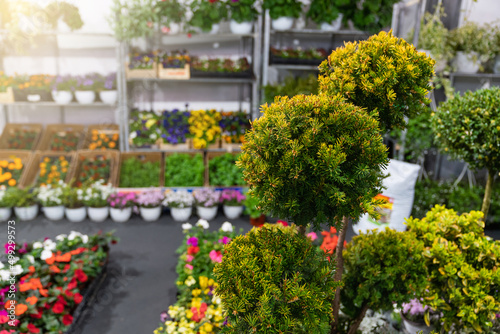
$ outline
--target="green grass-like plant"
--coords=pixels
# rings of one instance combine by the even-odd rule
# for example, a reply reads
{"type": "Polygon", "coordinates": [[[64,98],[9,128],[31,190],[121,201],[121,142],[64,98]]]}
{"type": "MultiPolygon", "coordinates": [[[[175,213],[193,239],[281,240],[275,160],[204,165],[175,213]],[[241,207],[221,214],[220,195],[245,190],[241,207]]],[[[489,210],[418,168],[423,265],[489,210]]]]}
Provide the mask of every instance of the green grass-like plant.
{"type": "Polygon", "coordinates": [[[120,187],[130,188],[139,187],[156,187],[160,186],[160,161],[152,162],[143,162],[136,158],[130,158],[122,161],[120,172],[120,187]]]}
{"type": "Polygon", "coordinates": [[[180,187],[199,186],[203,186],[204,180],[204,169],[205,171],[203,157],[200,153],[193,156],[183,153],[175,153],[165,158],[165,187],[180,187]]]}

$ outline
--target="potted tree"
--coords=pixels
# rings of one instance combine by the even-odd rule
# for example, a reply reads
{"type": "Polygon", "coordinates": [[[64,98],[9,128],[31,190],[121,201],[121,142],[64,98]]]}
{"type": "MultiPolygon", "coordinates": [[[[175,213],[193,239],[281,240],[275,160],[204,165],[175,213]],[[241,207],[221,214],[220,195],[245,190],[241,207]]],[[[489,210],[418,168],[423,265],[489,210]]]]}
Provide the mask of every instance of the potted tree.
{"type": "Polygon", "coordinates": [[[177,191],[167,190],[165,193],[165,198],[163,202],[163,205],[169,208],[173,219],[176,221],[186,222],[189,219],[192,213],[192,209],[194,202],[194,198],[192,194],[186,190],[175,190],[177,191]]]}
{"type": "Polygon", "coordinates": [[[339,12],[338,7],[329,0],[312,0],[308,11],[306,17],[310,19],[318,25],[322,30],[327,31],[336,31],[340,29],[342,22],[343,14],[339,12]]]}
{"type": "Polygon", "coordinates": [[[36,199],[36,189],[32,188],[27,188],[23,189],[16,187],[12,187],[9,191],[8,197],[10,201],[12,201],[14,208],[14,212],[17,217],[21,220],[26,221],[33,220],[37,216],[38,212],[38,205],[36,199]]]}
{"type": "Polygon", "coordinates": [[[63,188],[66,186],[62,180],[57,183],[42,186],[38,189],[37,196],[37,201],[41,204],[43,213],[47,219],[55,221],[60,220],[64,217],[63,192],[63,188]]]}
{"type": "Polygon", "coordinates": [[[63,190],[63,203],[65,207],[65,215],[67,219],[71,222],[79,222],[83,221],[86,217],[86,209],[83,200],[84,189],[73,187],[72,183],[64,185],[63,190]]]}
{"type": "Polygon", "coordinates": [[[194,198],[198,216],[202,219],[209,221],[215,218],[217,214],[218,207],[221,191],[210,188],[201,188],[193,191],[194,198]]]}
{"type": "Polygon", "coordinates": [[[185,16],[186,9],[183,2],[176,0],[166,0],[162,1],[158,1],[156,4],[157,9],[158,21],[160,25],[161,32],[165,34],[174,35],[179,33],[181,29],[181,24],[185,16]]]}
{"type": "Polygon", "coordinates": [[[262,5],[264,10],[265,9],[269,10],[269,14],[272,20],[272,29],[279,31],[283,31],[291,29],[293,25],[294,19],[299,18],[302,12],[302,3],[297,0],[264,0],[262,5]]]}
{"type": "Polygon", "coordinates": [[[239,217],[242,213],[244,208],[243,204],[246,196],[238,190],[234,189],[224,189],[221,194],[220,198],[220,202],[222,203],[225,216],[229,219],[235,219],[239,217]]]}
{"type": "Polygon", "coordinates": [[[119,192],[111,194],[108,198],[108,202],[110,207],[110,216],[113,221],[121,223],[125,222],[129,220],[132,214],[132,208],[136,203],[136,194],[132,192],[119,192]]]}
{"type": "Polygon", "coordinates": [[[93,183],[85,189],[83,196],[83,201],[87,208],[87,212],[90,219],[95,222],[102,222],[108,217],[109,213],[108,199],[110,195],[114,192],[114,187],[110,184],[103,185],[105,181],[101,179],[93,183]]]}
{"type": "Polygon", "coordinates": [[[200,30],[203,32],[208,32],[213,34],[218,33],[219,29],[219,23],[228,17],[228,11],[225,3],[221,0],[193,0],[190,4],[190,8],[192,12],[192,16],[188,23],[192,27],[200,30]]]}
{"type": "Polygon", "coordinates": [[[228,2],[229,9],[230,25],[230,29],[233,34],[247,34],[251,33],[253,26],[254,22],[257,18],[259,14],[258,10],[255,7],[255,0],[237,0],[228,2]]]}
{"type": "Polygon", "coordinates": [[[164,199],[163,193],[159,190],[153,188],[142,192],[138,194],[136,202],[139,206],[140,213],[142,218],[146,221],[154,221],[158,220],[161,214],[162,210],[162,203],[164,199]]]}

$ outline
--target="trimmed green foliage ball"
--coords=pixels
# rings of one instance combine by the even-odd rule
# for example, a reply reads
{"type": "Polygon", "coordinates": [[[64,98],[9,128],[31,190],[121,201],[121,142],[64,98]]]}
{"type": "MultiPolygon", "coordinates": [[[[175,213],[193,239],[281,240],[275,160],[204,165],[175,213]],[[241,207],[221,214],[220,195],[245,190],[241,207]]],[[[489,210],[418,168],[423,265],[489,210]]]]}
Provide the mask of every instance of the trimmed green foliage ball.
{"type": "Polygon", "coordinates": [[[266,224],[260,229],[255,228],[245,235],[236,237],[229,245],[225,246],[222,262],[216,265],[214,272],[219,284],[215,292],[221,299],[227,314],[228,325],[222,328],[224,333],[290,333],[296,330],[311,333],[323,333],[324,325],[330,323],[332,311],[331,305],[336,289],[340,284],[334,280],[334,261],[329,262],[324,253],[307,238],[298,233],[295,226],[286,227],[266,224]]]}
{"type": "Polygon", "coordinates": [[[243,170],[244,178],[250,186],[252,194],[259,198],[262,210],[276,217],[287,218],[299,225],[304,226],[312,222],[318,230],[321,223],[326,222],[333,225],[345,216],[356,219],[363,213],[369,211],[372,198],[381,191],[382,181],[382,170],[388,162],[387,149],[382,142],[377,122],[372,113],[367,113],[359,108],[344,102],[340,96],[312,95],[298,95],[291,99],[282,97],[272,104],[263,106],[263,116],[252,123],[252,130],[246,133],[245,142],[242,146],[243,153],[237,163],[243,170]]]}
{"type": "Polygon", "coordinates": [[[390,130],[394,128],[404,128],[405,124],[404,117],[412,118],[425,110],[425,104],[429,103],[426,95],[431,88],[430,81],[434,73],[433,69],[435,61],[422,52],[417,52],[414,46],[399,38],[393,36],[391,32],[381,32],[377,35],[373,35],[366,41],[346,43],[344,47],[338,48],[320,65],[319,83],[321,92],[331,95],[341,94],[347,101],[371,111],[377,111],[382,130],[390,130]]]}

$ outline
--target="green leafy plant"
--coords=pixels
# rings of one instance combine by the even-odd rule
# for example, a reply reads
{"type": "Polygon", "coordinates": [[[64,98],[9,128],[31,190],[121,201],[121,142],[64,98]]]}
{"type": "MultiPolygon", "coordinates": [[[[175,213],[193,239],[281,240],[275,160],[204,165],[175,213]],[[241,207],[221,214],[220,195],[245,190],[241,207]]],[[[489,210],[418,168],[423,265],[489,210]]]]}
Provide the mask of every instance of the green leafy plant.
{"type": "Polygon", "coordinates": [[[351,20],[356,28],[363,31],[367,31],[371,33],[376,33],[391,26],[393,9],[393,5],[400,0],[333,0],[332,6],[337,7],[339,12],[344,14],[343,22],[347,22],[351,20]]]}
{"type": "MultiPolygon", "coordinates": [[[[440,321],[444,331],[482,333],[489,330],[492,326],[492,319],[496,319],[496,315],[500,310],[500,292],[498,288],[500,279],[497,269],[500,264],[500,242],[492,240],[484,235],[484,229],[483,214],[478,211],[473,211],[459,215],[453,210],[447,209],[443,206],[436,206],[422,220],[410,218],[407,223],[410,232],[415,233],[419,239],[423,241],[425,246],[423,254],[429,273],[429,283],[422,296],[424,304],[429,306],[433,310],[442,313],[440,321]]],[[[425,319],[428,324],[428,310],[425,319]]]]}
{"type": "Polygon", "coordinates": [[[308,11],[306,17],[310,19],[317,24],[326,23],[330,24],[330,23],[338,18],[340,13],[338,7],[332,4],[332,0],[312,0],[308,11]]]}
{"type": "Polygon", "coordinates": [[[341,94],[346,100],[357,106],[376,111],[383,131],[390,130],[394,128],[404,128],[405,124],[404,117],[412,118],[428,109],[425,105],[429,100],[425,97],[431,87],[430,80],[433,75],[434,61],[423,53],[417,52],[413,46],[402,39],[393,36],[391,32],[381,32],[377,35],[372,36],[366,41],[348,43],[342,48],[336,49],[320,66],[320,75],[319,79],[320,91],[330,95],[341,94]]]}
{"type": "Polygon", "coordinates": [[[278,83],[273,85],[267,85],[263,87],[264,93],[264,99],[263,103],[272,103],[277,96],[287,96],[291,98],[296,95],[303,95],[318,94],[318,80],[317,76],[312,74],[306,77],[300,77],[294,78],[293,76],[289,76],[284,79],[282,83],[278,83]]]}
{"type": "Polygon", "coordinates": [[[209,160],[209,177],[210,185],[215,186],[227,186],[225,187],[240,185],[246,185],[241,169],[235,164],[240,155],[236,155],[229,153],[223,154],[225,155],[216,156],[209,160]]]}
{"type": "Polygon", "coordinates": [[[255,8],[255,0],[232,0],[228,1],[229,13],[230,18],[238,23],[248,22],[252,22],[256,20],[260,12],[255,8]]]}
{"type": "Polygon", "coordinates": [[[167,27],[169,27],[171,23],[175,23],[179,24],[184,20],[185,16],[186,9],[184,3],[177,0],[164,0],[156,2],[158,21],[161,24],[167,27]]]}
{"type": "Polygon", "coordinates": [[[15,198],[13,198],[10,195],[12,191],[16,192],[15,188],[16,189],[15,187],[11,187],[7,188],[4,186],[0,186],[0,208],[6,208],[13,207],[15,204],[15,198]]]}
{"type": "Polygon", "coordinates": [[[459,158],[467,162],[472,169],[486,168],[488,172],[485,193],[481,210],[486,218],[491,199],[494,175],[500,171],[500,148],[498,144],[500,140],[500,116],[498,112],[498,106],[500,102],[500,88],[494,87],[489,89],[483,89],[472,92],[467,92],[461,97],[458,93],[454,98],[442,103],[432,118],[432,125],[439,146],[453,158],[459,158]]]}
{"type": "Polygon", "coordinates": [[[246,196],[245,200],[243,201],[244,207],[245,205],[244,214],[251,216],[249,217],[251,218],[259,218],[262,214],[262,212],[259,207],[259,200],[258,198],[247,193],[246,196]]]}
{"type": "Polygon", "coordinates": [[[37,202],[37,193],[36,188],[26,188],[10,187],[6,195],[8,199],[5,199],[15,207],[27,207],[35,205],[37,202]]]}
{"type": "Polygon", "coordinates": [[[450,34],[449,43],[451,47],[455,52],[460,51],[467,53],[474,52],[478,53],[479,55],[483,54],[487,54],[488,50],[488,32],[485,26],[481,26],[474,22],[468,21],[459,27],[451,31],[450,34]]]}
{"type": "Polygon", "coordinates": [[[113,4],[111,9],[111,13],[108,18],[108,22],[116,37],[120,41],[129,41],[135,38],[151,36],[154,31],[153,28],[158,19],[158,12],[159,8],[153,5],[157,1],[151,0],[113,0],[113,4]]]}
{"type": "Polygon", "coordinates": [[[166,156],[165,161],[165,186],[170,187],[203,186],[204,178],[204,171],[205,169],[202,155],[200,154],[191,155],[182,153],[174,153],[174,154],[166,156]]]}
{"type": "Polygon", "coordinates": [[[307,330],[311,333],[324,333],[324,324],[331,320],[331,306],[329,302],[333,297],[335,290],[340,284],[333,279],[334,263],[327,260],[325,254],[306,237],[297,233],[295,226],[285,227],[278,225],[265,225],[258,229],[254,228],[247,235],[234,238],[231,243],[224,247],[224,255],[221,262],[215,266],[214,273],[219,284],[214,293],[221,297],[224,308],[227,312],[227,325],[223,329],[222,333],[246,333],[250,332],[267,333],[288,333],[295,329],[300,330],[307,330]]]}
{"type": "Polygon", "coordinates": [[[73,182],[68,183],[70,184],[65,184],[62,188],[62,204],[67,208],[73,209],[80,208],[84,206],[84,199],[83,197],[85,188],[81,187],[77,188],[73,186],[73,182]]]}
{"type": "Polygon", "coordinates": [[[159,182],[160,176],[160,161],[149,161],[143,162],[136,158],[130,158],[122,161],[120,172],[120,186],[125,188],[144,187],[156,187],[160,186],[159,182]]]}
{"type": "Polygon", "coordinates": [[[200,28],[203,32],[207,32],[211,30],[213,24],[217,24],[228,17],[228,10],[226,4],[221,0],[194,0],[190,3],[190,7],[193,14],[191,18],[188,23],[192,27],[200,28]]]}
{"type": "Polygon", "coordinates": [[[349,334],[356,332],[368,309],[382,312],[393,308],[393,303],[402,308],[402,303],[410,301],[414,295],[418,296],[424,291],[427,281],[427,270],[424,262],[423,253],[424,247],[423,242],[417,239],[414,233],[398,232],[387,228],[383,231],[378,232],[374,231],[354,237],[345,249],[343,254],[345,270],[343,277],[344,287],[341,291],[341,302],[343,306],[342,311],[353,319],[350,325],[349,334]]]}
{"type": "Polygon", "coordinates": [[[83,25],[82,19],[80,15],[78,7],[69,3],[65,1],[54,1],[45,7],[44,13],[46,13],[48,22],[53,29],[57,28],[58,21],[61,19],[72,31],[80,29],[83,25]]]}
{"type": "Polygon", "coordinates": [[[299,18],[302,12],[302,3],[297,0],[264,0],[262,5],[263,9],[268,9],[271,19],[277,19],[281,17],[299,18]]]}

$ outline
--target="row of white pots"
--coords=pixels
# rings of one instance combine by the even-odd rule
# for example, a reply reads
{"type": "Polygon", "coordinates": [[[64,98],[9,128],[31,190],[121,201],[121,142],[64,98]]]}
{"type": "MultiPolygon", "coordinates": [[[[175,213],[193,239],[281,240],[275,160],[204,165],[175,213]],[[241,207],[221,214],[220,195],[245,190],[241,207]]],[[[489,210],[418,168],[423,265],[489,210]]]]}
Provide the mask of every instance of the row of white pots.
{"type": "MultiPolygon", "coordinates": [[[[293,26],[294,22],[294,18],[290,17],[280,17],[280,18],[272,20],[272,29],[277,31],[281,31],[290,30],[293,26]]],[[[341,27],[342,20],[343,18],[343,14],[339,14],[338,18],[331,22],[325,22],[321,23],[320,28],[323,31],[338,31],[341,27]]]]}
{"type": "MultiPolygon", "coordinates": [[[[70,222],[81,222],[88,216],[91,221],[97,222],[101,222],[105,220],[110,216],[113,221],[122,223],[128,221],[132,214],[132,208],[119,209],[106,207],[100,208],[85,207],[75,208],[67,208],[63,206],[55,206],[53,207],[42,207],[41,209],[47,219],[55,221],[62,219],[65,215],[70,222]]],[[[33,220],[38,215],[38,205],[34,205],[29,207],[14,207],[14,213],[20,220],[25,221],[33,220]]],[[[143,220],[148,221],[154,221],[158,220],[162,212],[162,206],[151,208],[140,208],[140,213],[143,220]]],[[[170,208],[173,219],[177,221],[187,221],[192,214],[192,207],[186,208],[170,208]]],[[[212,207],[208,208],[197,206],[197,214],[201,219],[210,220],[216,218],[218,207],[212,207]]],[[[223,206],[224,215],[229,219],[234,219],[239,217],[243,211],[243,206],[223,206]]],[[[0,221],[5,221],[9,219],[12,213],[11,208],[0,208],[0,221]]]]}
{"type": "MultiPolygon", "coordinates": [[[[92,91],[75,91],[75,97],[79,104],[92,104],[96,99],[96,92],[92,91]]],[[[66,104],[70,103],[73,99],[73,95],[71,91],[52,91],[52,97],[56,103],[61,104],[66,104]]],[[[109,91],[99,91],[99,97],[103,103],[112,105],[116,104],[117,98],[117,90],[111,90],[109,91]]]]}

